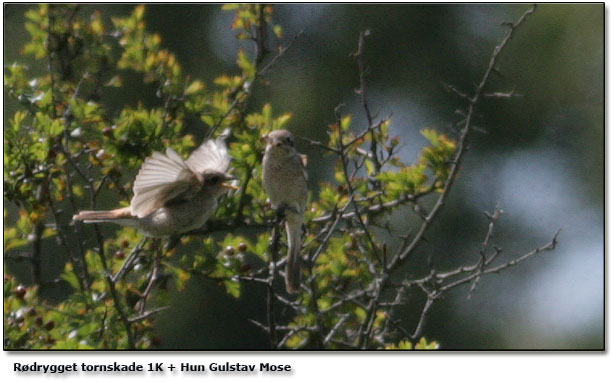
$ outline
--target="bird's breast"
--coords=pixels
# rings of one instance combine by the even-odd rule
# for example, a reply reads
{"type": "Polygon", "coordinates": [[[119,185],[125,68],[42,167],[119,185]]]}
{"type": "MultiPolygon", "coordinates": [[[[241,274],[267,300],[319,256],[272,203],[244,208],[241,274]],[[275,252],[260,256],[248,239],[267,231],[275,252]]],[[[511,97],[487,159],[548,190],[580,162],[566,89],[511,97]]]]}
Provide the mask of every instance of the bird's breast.
{"type": "Polygon", "coordinates": [[[146,217],[140,220],[140,229],[146,234],[153,237],[168,236],[184,233],[201,227],[216,209],[217,202],[215,198],[205,197],[205,195],[199,195],[191,200],[173,204],[169,206],[161,207],[146,217]]]}
{"type": "Polygon", "coordinates": [[[280,157],[266,153],[263,165],[263,184],[273,206],[275,208],[284,203],[292,206],[305,207],[307,196],[307,183],[303,174],[303,168],[299,158],[294,156],[288,156],[280,157]]]}

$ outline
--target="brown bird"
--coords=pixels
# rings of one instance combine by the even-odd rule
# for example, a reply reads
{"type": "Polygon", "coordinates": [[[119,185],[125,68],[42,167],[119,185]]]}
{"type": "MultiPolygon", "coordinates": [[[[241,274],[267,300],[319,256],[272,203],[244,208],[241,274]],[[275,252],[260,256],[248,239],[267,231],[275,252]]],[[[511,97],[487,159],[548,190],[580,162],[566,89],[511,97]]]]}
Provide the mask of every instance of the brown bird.
{"type": "Polygon", "coordinates": [[[137,175],[133,187],[134,195],[128,207],[105,211],[80,211],[72,220],[88,223],[110,222],[125,226],[135,227],[147,236],[154,237],[165,237],[181,234],[201,227],[215,211],[217,207],[217,198],[229,189],[238,188],[225,182],[234,179],[227,171],[230,160],[225,143],[221,140],[208,140],[192,153],[185,162],[174,149],[168,148],[165,155],[157,152],[146,158],[137,175]]]}
{"type": "Polygon", "coordinates": [[[292,134],[286,130],[275,130],[263,137],[267,143],[263,160],[263,185],[270,199],[273,208],[278,210],[279,214],[284,215],[286,220],[285,225],[287,234],[288,250],[285,272],[285,281],[287,293],[297,293],[300,288],[300,264],[301,236],[308,191],[304,156],[300,155],[296,149],[292,134]]]}

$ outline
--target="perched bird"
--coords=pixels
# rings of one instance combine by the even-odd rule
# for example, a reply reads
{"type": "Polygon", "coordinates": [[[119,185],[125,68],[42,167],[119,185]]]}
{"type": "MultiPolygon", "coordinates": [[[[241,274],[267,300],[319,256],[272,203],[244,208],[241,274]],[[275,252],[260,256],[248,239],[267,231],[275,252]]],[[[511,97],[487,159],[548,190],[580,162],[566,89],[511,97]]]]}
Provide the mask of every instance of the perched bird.
{"type": "Polygon", "coordinates": [[[301,233],[307,199],[307,176],[304,157],[297,152],[294,139],[291,133],[285,130],[275,130],[263,137],[267,142],[263,159],[263,185],[270,199],[273,208],[277,210],[280,215],[284,215],[286,220],[285,226],[287,234],[288,250],[285,273],[286,292],[293,293],[299,292],[300,282],[299,254],[301,249],[301,233]]]}
{"type": "Polygon", "coordinates": [[[185,162],[174,149],[168,148],[165,155],[157,152],[146,158],[137,175],[133,187],[134,195],[128,207],[105,211],[80,211],[72,220],[88,223],[108,222],[135,227],[146,235],[152,237],[164,237],[176,235],[201,227],[215,211],[217,207],[217,198],[229,189],[238,188],[226,182],[234,178],[227,172],[230,160],[225,143],[221,139],[205,141],[185,162]]]}

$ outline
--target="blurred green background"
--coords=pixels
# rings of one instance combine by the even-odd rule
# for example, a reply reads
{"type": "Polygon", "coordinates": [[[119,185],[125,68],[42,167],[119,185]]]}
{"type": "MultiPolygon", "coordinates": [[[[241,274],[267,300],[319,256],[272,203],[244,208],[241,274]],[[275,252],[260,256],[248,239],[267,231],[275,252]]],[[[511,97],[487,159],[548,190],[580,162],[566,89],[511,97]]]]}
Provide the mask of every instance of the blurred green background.
{"type": "MultiPolygon", "coordinates": [[[[541,254],[501,274],[484,278],[470,299],[467,287],[457,289],[432,308],[424,330],[425,337],[439,341],[444,349],[602,349],[604,341],[604,4],[543,4],[517,32],[500,59],[501,76],[494,76],[489,90],[518,92],[521,98],[484,100],[475,121],[482,132],[473,135],[461,173],[440,218],[433,226],[418,254],[424,261],[430,254],[439,270],[476,260],[488,223],[482,211],[492,211],[498,203],[505,212],[496,229],[495,243],[504,249],[503,260],[547,243],[558,228],[562,228],[557,250],[541,254]]],[[[501,22],[516,21],[529,5],[395,5],[276,5],[275,20],[284,27],[286,41],[302,29],[304,33],[266,76],[270,86],[259,84],[254,88],[250,111],[270,102],[277,113],[293,112],[290,128],[299,135],[324,140],[336,106],[345,103],[344,112],[353,114],[355,128],[365,128],[365,117],[354,89],[358,87],[358,69],[350,53],[355,51],[359,32],[368,28],[372,33],[366,41],[365,57],[369,67],[368,88],[371,108],[382,117],[392,113],[394,134],[402,136],[404,160],[413,160],[425,141],[418,130],[432,127],[453,136],[463,102],[445,89],[444,84],[451,84],[468,93],[482,77],[493,48],[507,32],[501,22]]],[[[165,348],[264,348],[268,345],[264,334],[246,320],[265,318],[264,291],[247,287],[239,301],[226,296],[223,290],[203,280],[191,279],[186,291],[174,295],[174,306],[157,317],[157,333],[165,348]]],[[[146,16],[149,29],[162,35],[165,46],[176,54],[185,72],[210,84],[219,74],[236,72],[235,57],[237,47],[251,48],[246,42],[236,40],[230,28],[233,14],[221,11],[219,5],[148,5],[146,16]]],[[[45,69],[42,63],[20,55],[20,49],[29,37],[24,28],[24,11],[35,5],[4,4],[4,65],[25,61],[34,72],[45,69]]],[[[139,76],[126,74],[120,90],[107,89],[101,104],[115,117],[124,105],[159,105],[152,86],[143,85],[139,76]]],[[[318,182],[332,178],[333,160],[301,142],[300,150],[309,156],[310,189],[316,192],[318,182]]],[[[106,17],[129,14],[133,5],[83,5],[81,12],[87,14],[99,8],[106,17]]],[[[4,98],[5,123],[18,107],[15,101],[4,98]]],[[[5,271],[16,272],[27,282],[26,272],[20,272],[20,265],[5,261],[5,271]]],[[[193,120],[188,130],[201,133],[204,124],[193,120]]],[[[52,239],[43,243],[49,254],[58,249],[52,239]]],[[[58,298],[62,291],[46,291],[48,298],[58,298]]],[[[112,199],[100,202],[101,206],[113,207],[112,199]]],[[[48,264],[49,269],[59,271],[61,264],[48,264]]],[[[414,268],[413,275],[427,270],[414,268]]]]}

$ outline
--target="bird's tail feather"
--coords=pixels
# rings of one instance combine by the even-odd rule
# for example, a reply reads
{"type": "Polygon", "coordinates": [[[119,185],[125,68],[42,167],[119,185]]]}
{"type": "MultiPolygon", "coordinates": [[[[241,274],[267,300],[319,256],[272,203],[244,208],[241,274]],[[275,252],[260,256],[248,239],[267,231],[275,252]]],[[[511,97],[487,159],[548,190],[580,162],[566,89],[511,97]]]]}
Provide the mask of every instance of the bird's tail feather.
{"type": "Polygon", "coordinates": [[[300,270],[301,235],[303,220],[301,214],[288,213],[286,217],[286,224],[285,224],[287,235],[288,251],[285,269],[285,282],[287,292],[293,294],[299,292],[301,275],[300,270]]]}
{"type": "Polygon", "coordinates": [[[134,225],[137,223],[137,219],[132,215],[129,206],[124,208],[116,209],[108,211],[81,211],[76,215],[72,216],[74,221],[81,221],[85,223],[96,223],[109,222],[124,225],[134,225]]]}

